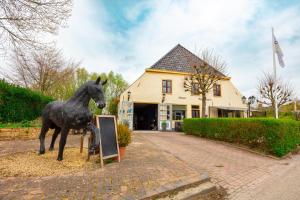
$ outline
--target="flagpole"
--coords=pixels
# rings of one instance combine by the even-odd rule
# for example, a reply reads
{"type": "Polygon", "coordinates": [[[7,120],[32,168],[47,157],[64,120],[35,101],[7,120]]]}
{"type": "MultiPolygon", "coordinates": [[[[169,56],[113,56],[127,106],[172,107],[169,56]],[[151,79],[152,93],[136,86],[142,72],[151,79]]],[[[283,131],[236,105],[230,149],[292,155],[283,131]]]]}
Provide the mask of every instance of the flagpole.
{"type": "Polygon", "coordinates": [[[274,86],[275,90],[274,90],[275,106],[275,118],[278,119],[278,104],[277,100],[278,102],[277,97],[277,77],[276,62],[275,55],[274,36],[274,30],[272,26],[272,45],[273,57],[273,61],[274,77],[274,86]]]}

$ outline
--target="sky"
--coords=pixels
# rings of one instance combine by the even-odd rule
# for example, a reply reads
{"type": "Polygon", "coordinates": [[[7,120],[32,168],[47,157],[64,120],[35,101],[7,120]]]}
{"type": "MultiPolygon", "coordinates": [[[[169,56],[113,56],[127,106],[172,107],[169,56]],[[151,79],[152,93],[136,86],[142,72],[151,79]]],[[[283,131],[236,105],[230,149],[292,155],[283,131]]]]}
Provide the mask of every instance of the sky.
{"type": "Polygon", "coordinates": [[[134,81],[149,67],[179,43],[196,54],[203,49],[213,49],[228,64],[228,73],[235,86],[246,96],[257,95],[257,89],[258,79],[266,72],[272,72],[272,46],[271,27],[274,27],[275,33],[284,54],[285,68],[277,67],[279,76],[285,81],[289,81],[296,91],[296,95],[300,98],[300,0],[285,1],[263,0],[163,0],[116,0],[112,1],[104,0],[74,0],[74,9],[67,28],[61,29],[55,39],[59,48],[63,51],[65,55],[76,60],[81,60],[81,66],[92,72],[106,72],[113,71],[121,74],[130,84],[134,81]]]}

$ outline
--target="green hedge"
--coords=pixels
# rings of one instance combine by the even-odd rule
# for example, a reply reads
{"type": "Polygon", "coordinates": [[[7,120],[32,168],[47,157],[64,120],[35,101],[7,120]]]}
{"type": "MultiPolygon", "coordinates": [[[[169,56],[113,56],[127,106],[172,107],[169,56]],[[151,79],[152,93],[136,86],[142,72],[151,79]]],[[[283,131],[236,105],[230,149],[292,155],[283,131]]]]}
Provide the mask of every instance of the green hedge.
{"type": "Polygon", "coordinates": [[[8,83],[3,80],[0,80],[0,122],[12,122],[29,121],[34,119],[40,116],[43,108],[49,102],[54,100],[50,97],[48,97],[24,88],[13,85],[8,83]]]}
{"type": "Polygon", "coordinates": [[[282,119],[278,120],[274,119],[260,118],[245,119],[241,118],[194,118],[192,119],[184,119],[184,123],[183,128],[185,133],[222,141],[246,145],[251,148],[255,148],[280,157],[294,150],[300,142],[300,123],[294,120],[286,120],[282,119]]]}

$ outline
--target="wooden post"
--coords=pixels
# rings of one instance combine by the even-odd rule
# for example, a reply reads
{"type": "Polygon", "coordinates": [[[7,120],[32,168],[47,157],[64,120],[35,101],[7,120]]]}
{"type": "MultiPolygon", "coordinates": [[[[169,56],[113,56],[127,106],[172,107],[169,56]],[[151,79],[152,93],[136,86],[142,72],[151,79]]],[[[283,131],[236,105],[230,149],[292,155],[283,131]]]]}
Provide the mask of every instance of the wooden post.
{"type": "Polygon", "coordinates": [[[116,139],[118,154],[118,162],[120,162],[121,161],[120,154],[119,146],[118,141],[118,135],[116,121],[115,115],[114,117],[115,131],[116,139]]]}
{"type": "Polygon", "coordinates": [[[83,151],[83,147],[84,137],[82,134],[80,142],[80,153],[84,152],[83,151]]]}
{"type": "Polygon", "coordinates": [[[91,160],[90,159],[90,152],[89,151],[91,143],[91,135],[88,139],[88,152],[87,161],[91,160]]]}

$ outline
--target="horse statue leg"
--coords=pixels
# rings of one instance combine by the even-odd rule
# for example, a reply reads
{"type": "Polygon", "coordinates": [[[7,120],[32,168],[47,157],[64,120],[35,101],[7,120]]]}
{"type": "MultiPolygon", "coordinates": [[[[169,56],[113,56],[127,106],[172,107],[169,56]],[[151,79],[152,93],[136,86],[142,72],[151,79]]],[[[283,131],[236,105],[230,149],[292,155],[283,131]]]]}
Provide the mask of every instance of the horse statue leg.
{"type": "Polygon", "coordinates": [[[99,133],[100,129],[96,127],[93,123],[88,123],[88,124],[86,129],[90,131],[91,131],[91,132],[93,135],[93,142],[91,148],[89,150],[91,153],[95,151],[97,147],[100,143],[100,137],[99,133]]]}
{"type": "Polygon", "coordinates": [[[45,122],[43,122],[39,137],[40,143],[40,147],[39,154],[44,154],[45,152],[45,136],[49,129],[49,125],[45,122]]]}
{"type": "Polygon", "coordinates": [[[49,151],[53,151],[54,149],[55,142],[57,137],[59,134],[61,130],[61,129],[62,128],[58,127],[56,128],[55,129],[55,130],[52,136],[51,145],[50,143],[49,151]]]}
{"type": "Polygon", "coordinates": [[[67,138],[70,128],[66,127],[63,127],[61,131],[61,136],[59,146],[59,150],[57,159],[58,161],[62,161],[63,159],[63,153],[67,138]]]}

